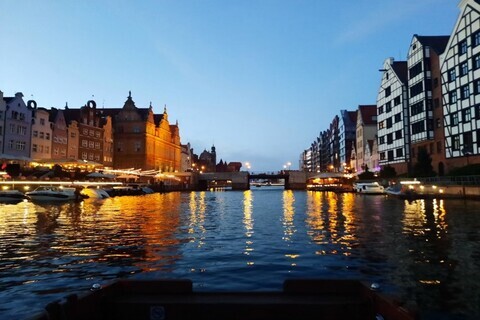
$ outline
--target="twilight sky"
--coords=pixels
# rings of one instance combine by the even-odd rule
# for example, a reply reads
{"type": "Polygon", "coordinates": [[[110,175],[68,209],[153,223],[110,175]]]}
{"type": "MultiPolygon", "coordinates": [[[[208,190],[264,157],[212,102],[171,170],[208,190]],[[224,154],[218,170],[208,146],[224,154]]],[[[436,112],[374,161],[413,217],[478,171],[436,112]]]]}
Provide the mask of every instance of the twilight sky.
{"type": "Polygon", "coordinates": [[[383,61],[389,57],[404,61],[413,35],[450,35],[459,12],[457,0],[357,0],[335,1],[307,0],[142,0],[69,1],[65,0],[1,0],[0,5],[0,89],[6,97],[22,91],[26,100],[35,99],[39,106],[63,108],[67,101],[70,108],[79,108],[93,97],[99,108],[122,107],[130,89],[137,107],[146,108],[152,102],[155,113],[161,113],[166,104],[171,124],[179,120],[182,144],[190,142],[197,155],[215,144],[218,160],[250,162],[252,171],[278,171],[288,162],[297,170],[299,156],[342,109],[355,110],[359,104],[375,104],[383,61]]]}

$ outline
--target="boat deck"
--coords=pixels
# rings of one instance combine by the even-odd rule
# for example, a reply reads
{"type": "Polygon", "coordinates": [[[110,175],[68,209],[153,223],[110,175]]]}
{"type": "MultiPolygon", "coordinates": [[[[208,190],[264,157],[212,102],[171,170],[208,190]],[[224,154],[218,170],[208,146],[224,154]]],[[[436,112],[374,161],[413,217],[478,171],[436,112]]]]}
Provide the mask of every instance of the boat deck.
{"type": "Polygon", "coordinates": [[[44,313],[33,318],[37,320],[86,319],[148,319],[152,320],[171,319],[210,319],[214,320],[227,319],[273,319],[375,319],[376,314],[380,314],[386,319],[396,319],[400,320],[415,319],[412,314],[394,302],[371,290],[362,282],[346,280],[285,280],[283,291],[277,292],[193,292],[191,280],[119,281],[84,296],[70,295],[62,302],[57,301],[48,305],[44,313]]]}

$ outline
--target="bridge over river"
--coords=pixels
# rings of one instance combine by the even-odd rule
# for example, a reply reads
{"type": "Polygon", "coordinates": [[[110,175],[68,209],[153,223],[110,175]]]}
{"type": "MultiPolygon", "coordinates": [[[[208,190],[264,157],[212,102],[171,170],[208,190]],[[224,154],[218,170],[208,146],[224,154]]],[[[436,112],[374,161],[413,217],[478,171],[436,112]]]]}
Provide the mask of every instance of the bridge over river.
{"type": "Polygon", "coordinates": [[[315,175],[314,173],[309,173],[298,171],[282,171],[284,172],[268,174],[270,173],[251,174],[248,172],[216,172],[199,174],[198,179],[198,186],[202,189],[207,189],[215,185],[227,185],[231,186],[233,190],[246,190],[250,189],[250,182],[253,180],[276,180],[283,179],[285,182],[285,189],[294,190],[302,190],[306,189],[306,183],[308,179],[315,175]]]}

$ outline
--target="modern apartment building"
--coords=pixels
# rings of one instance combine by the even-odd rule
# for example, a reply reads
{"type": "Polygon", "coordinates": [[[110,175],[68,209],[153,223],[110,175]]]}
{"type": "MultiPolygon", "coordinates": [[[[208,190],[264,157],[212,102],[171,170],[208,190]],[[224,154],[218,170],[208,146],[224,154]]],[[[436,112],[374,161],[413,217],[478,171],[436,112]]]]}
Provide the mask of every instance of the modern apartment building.
{"type": "Polygon", "coordinates": [[[417,156],[420,149],[425,149],[431,157],[434,170],[441,176],[445,173],[444,139],[443,128],[443,111],[441,107],[441,79],[440,72],[439,55],[443,53],[450,36],[424,36],[414,35],[409,49],[407,61],[408,71],[408,79],[409,97],[408,101],[410,118],[409,119],[410,125],[411,159],[412,165],[417,162],[417,156]]]}
{"type": "Polygon", "coordinates": [[[410,139],[408,98],[407,65],[407,61],[395,61],[392,57],[385,60],[382,70],[382,79],[377,98],[378,143],[379,161],[379,166],[389,165],[396,169],[397,174],[401,174],[409,172],[411,167],[410,150],[410,139]]]}
{"type": "Polygon", "coordinates": [[[473,162],[480,163],[480,29],[480,4],[478,0],[462,0],[459,5],[460,13],[443,55],[441,57],[441,65],[443,101],[445,148],[448,170],[466,165],[473,162]]]}

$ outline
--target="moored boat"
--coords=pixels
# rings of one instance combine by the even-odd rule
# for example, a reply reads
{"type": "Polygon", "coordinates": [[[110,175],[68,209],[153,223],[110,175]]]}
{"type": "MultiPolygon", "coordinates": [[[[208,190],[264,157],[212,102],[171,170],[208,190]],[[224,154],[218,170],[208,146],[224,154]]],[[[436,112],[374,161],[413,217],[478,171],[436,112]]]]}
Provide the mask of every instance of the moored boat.
{"type": "Polygon", "coordinates": [[[32,201],[65,201],[82,199],[84,197],[80,193],[76,188],[65,187],[47,186],[40,186],[34,190],[26,193],[25,195],[32,201]]]}
{"type": "Polygon", "coordinates": [[[357,193],[368,194],[384,194],[385,192],[385,188],[377,182],[358,182],[354,184],[354,189],[357,193]]]}
{"type": "Polygon", "coordinates": [[[14,203],[23,201],[26,197],[25,194],[18,190],[0,190],[0,203],[14,203]]]}
{"type": "Polygon", "coordinates": [[[88,294],[67,296],[64,301],[57,301],[47,305],[46,310],[40,314],[34,315],[31,319],[40,320],[55,319],[59,320],[68,319],[74,320],[79,319],[173,319],[308,319],[382,319],[401,320],[416,319],[415,314],[377,291],[374,286],[369,286],[361,281],[349,280],[294,279],[284,281],[283,291],[273,292],[194,292],[191,280],[121,280],[105,286],[94,285],[88,294]]]}

